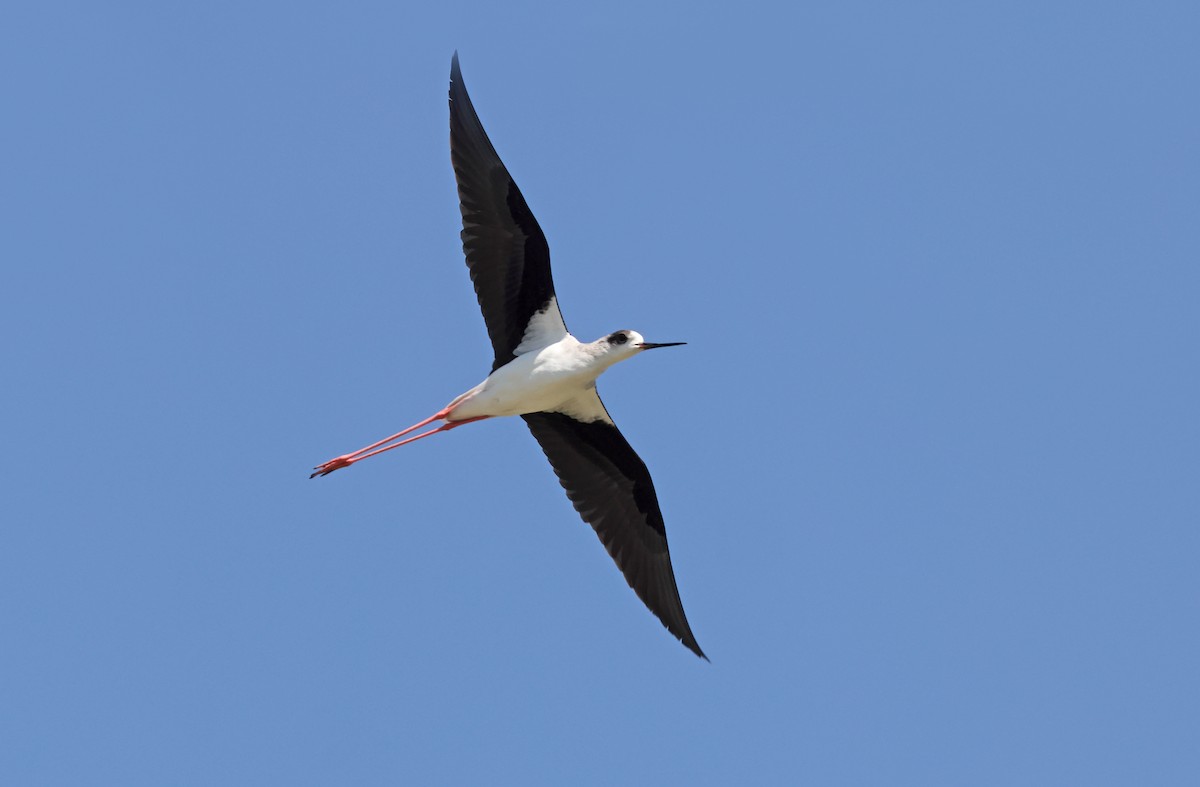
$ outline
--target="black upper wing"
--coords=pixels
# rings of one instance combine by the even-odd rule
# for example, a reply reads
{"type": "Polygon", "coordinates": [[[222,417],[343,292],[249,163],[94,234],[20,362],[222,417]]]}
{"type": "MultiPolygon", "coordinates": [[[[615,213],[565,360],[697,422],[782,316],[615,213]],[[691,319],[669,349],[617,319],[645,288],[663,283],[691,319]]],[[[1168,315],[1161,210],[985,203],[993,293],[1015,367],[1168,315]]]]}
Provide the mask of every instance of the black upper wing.
{"type": "Polygon", "coordinates": [[[463,224],[461,236],[466,260],[495,354],[493,370],[511,361],[533,316],[546,308],[554,294],[548,246],[544,235],[523,197],[492,145],[474,109],[462,79],[456,52],[452,61],[449,97],[451,158],[458,186],[463,224]]]}
{"type": "Polygon", "coordinates": [[[538,412],[522,416],[543,449],[574,506],[585,521],[592,526],[631,587],[668,630],[699,656],[706,659],[688,625],[672,569],[662,514],[648,469],[616,427],[607,418],[585,422],[559,412],[538,412]]]}

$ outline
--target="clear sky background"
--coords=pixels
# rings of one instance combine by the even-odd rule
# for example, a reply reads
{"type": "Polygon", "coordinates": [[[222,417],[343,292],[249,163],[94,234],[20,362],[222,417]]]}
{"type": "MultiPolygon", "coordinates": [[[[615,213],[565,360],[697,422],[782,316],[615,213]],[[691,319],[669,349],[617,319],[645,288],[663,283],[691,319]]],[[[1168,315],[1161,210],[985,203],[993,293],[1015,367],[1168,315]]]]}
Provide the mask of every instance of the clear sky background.
{"type": "Polygon", "coordinates": [[[1200,9],[1193,3],[568,4],[569,3],[11,3],[0,14],[0,330],[3,359],[0,470],[0,782],[7,784],[459,784],[1186,785],[1200,784],[1200,9]],[[689,346],[646,356],[610,370],[599,386],[617,422],[652,469],[662,501],[683,601],[710,665],[692,656],[647,613],[570,505],[520,419],[474,424],[313,482],[310,467],[423,418],[486,375],[492,357],[461,254],[456,192],[449,161],[446,89],[454,49],[482,120],[547,233],[566,322],[585,341],[623,327],[689,346]]]}

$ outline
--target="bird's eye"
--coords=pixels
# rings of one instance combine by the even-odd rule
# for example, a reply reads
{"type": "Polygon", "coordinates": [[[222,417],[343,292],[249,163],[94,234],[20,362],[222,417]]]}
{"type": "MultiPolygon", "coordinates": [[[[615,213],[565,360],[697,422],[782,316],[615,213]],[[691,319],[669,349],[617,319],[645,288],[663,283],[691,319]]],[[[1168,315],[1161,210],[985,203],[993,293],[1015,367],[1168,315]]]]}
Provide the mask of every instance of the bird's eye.
{"type": "Polygon", "coordinates": [[[618,345],[625,344],[628,340],[627,334],[621,333],[615,333],[608,338],[609,343],[618,345]]]}

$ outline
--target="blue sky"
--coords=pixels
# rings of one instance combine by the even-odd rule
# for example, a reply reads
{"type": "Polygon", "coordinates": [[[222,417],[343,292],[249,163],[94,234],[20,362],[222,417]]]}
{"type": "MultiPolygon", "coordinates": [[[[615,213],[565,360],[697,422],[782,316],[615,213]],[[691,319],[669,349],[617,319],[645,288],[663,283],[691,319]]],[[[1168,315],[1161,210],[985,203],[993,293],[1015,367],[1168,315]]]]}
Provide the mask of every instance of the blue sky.
{"type": "Polygon", "coordinates": [[[582,12],[565,4],[48,3],[8,5],[0,20],[0,246],[4,384],[0,577],[0,783],[31,784],[806,783],[827,785],[1194,784],[1200,780],[1200,418],[1200,221],[1200,12],[1193,3],[597,4],[582,12]],[[424,417],[485,376],[492,357],[460,252],[458,203],[448,156],[446,86],[454,49],[481,118],[547,233],[566,323],[586,341],[623,327],[689,346],[619,365],[600,382],[609,410],[655,474],[687,615],[712,664],[695,659],[644,610],[568,502],[519,419],[474,424],[313,482],[309,468],[424,417]]]}

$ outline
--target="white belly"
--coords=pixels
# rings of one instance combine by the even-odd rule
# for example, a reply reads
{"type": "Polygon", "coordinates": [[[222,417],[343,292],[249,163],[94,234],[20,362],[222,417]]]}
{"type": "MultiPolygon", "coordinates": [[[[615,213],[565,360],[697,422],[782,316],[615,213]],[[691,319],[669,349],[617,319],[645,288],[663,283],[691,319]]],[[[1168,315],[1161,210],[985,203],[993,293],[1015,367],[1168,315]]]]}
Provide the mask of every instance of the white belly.
{"type": "Polygon", "coordinates": [[[451,412],[447,419],[454,421],[485,416],[506,416],[553,410],[594,383],[602,368],[591,363],[577,352],[579,343],[568,335],[564,340],[541,350],[521,355],[494,372],[483,382],[463,395],[451,405],[451,412]]]}

